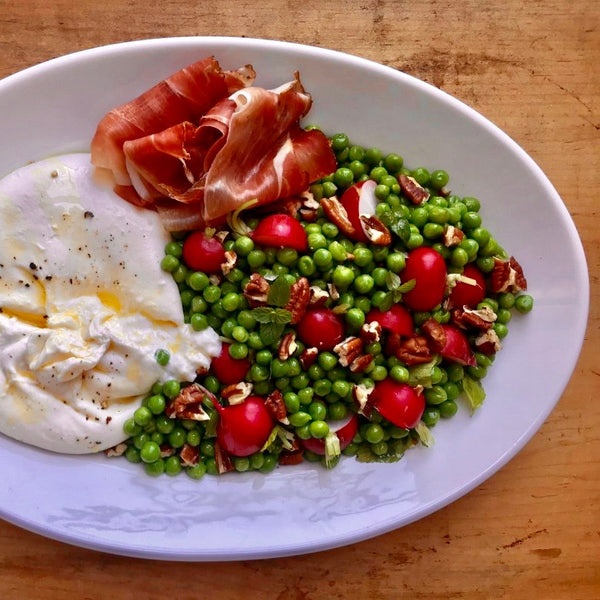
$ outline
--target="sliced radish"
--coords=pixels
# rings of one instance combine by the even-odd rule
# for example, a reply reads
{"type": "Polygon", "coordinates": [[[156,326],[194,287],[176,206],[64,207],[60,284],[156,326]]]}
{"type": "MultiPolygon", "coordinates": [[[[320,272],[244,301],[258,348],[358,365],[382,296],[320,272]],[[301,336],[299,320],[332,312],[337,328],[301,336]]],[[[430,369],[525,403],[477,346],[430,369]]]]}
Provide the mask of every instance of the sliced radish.
{"type": "Polygon", "coordinates": [[[378,202],[375,194],[376,182],[370,179],[354,184],[345,191],[340,200],[348,215],[348,217],[354,228],[355,232],[352,237],[353,241],[369,243],[369,241],[360,218],[361,215],[371,216],[376,214],[376,209],[378,202]]]}

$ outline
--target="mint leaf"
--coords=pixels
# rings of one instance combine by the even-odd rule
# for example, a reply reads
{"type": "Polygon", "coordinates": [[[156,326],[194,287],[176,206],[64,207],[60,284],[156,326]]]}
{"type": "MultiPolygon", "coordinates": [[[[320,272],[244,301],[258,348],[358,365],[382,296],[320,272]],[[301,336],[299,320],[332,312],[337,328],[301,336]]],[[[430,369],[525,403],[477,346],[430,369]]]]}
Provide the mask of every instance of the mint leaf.
{"type": "Polygon", "coordinates": [[[389,211],[391,212],[381,214],[380,218],[385,225],[397,236],[405,243],[409,240],[411,231],[410,230],[410,224],[406,218],[398,211],[389,211]]]}
{"type": "Polygon", "coordinates": [[[265,345],[269,345],[274,343],[280,340],[282,334],[284,329],[283,325],[272,322],[266,323],[261,323],[260,328],[260,336],[262,340],[265,345]]]}
{"type": "Polygon", "coordinates": [[[274,306],[283,307],[288,303],[290,296],[290,292],[291,286],[281,274],[270,284],[267,300],[269,304],[274,306]]]}
{"type": "Polygon", "coordinates": [[[407,292],[411,290],[415,287],[416,283],[416,279],[410,279],[401,285],[395,290],[399,292],[403,293],[407,292]]]}
{"type": "Polygon", "coordinates": [[[292,315],[290,311],[281,308],[272,309],[272,314],[271,312],[273,322],[279,325],[284,325],[291,322],[292,315]]]}
{"type": "Polygon", "coordinates": [[[252,315],[258,323],[270,323],[272,320],[272,313],[273,309],[268,307],[257,307],[259,308],[254,308],[251,312],[252,315]]]}
{"type": "Polygon", "coordinates": [[[399,289],[402,284],[401,279],[397,274],[389,270],[386,275],[386,285],[389,290],[395,290],[399,289]]]}

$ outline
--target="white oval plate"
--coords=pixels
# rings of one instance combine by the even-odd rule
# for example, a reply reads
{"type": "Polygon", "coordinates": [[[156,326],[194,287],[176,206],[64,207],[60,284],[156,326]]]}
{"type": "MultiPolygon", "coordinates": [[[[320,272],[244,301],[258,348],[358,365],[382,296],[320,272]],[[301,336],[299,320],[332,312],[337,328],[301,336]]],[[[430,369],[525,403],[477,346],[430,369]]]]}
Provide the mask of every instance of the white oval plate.
{"type": "Polygon", "coordinates": [[[453,192],[481,198],[484,223],[523,266],[536,307],[528,316],[514,315],[504,347],[484,383],[488,395],[483,407],[471,418],[463,407],[455,418],[435,426],[436,446],[411,450],[396,464],[361,464],[348,458],[331,472],[310,464],[278,469],[273,474],[236,474],[194,482],[185,476],[150,478],[137,466],[102,456],[66,456],[51,454],[0,436],[0,516],[20,526],[58,540],[117,554],[176,560],[230,560],[291,555],[330,548],[362,540],[415,521],[466,494],[510,460],[536,432],[560,398],[576,364],[587,322],[589,286],[585,257],[576,229],[556,190],[530,157],[499,129],[464,104],[428,84],[379,64],[336,52],[282,42],[217,37],[164,39],[127,43],[80,52],[41,64],[0,81],[0,175],[31,161],[66,151],[87,150],[98,120],[112,107],[129,100],[161,79],[195,60],[213,53],[226,69],[252,62],[258,73],[257,84],[271,88],[291,79],[297,69],[315,101],[308,122],[320,124],[327,133],[346,131],[354,142],[402,153],[408,165],[449,170],[453,192]]]}

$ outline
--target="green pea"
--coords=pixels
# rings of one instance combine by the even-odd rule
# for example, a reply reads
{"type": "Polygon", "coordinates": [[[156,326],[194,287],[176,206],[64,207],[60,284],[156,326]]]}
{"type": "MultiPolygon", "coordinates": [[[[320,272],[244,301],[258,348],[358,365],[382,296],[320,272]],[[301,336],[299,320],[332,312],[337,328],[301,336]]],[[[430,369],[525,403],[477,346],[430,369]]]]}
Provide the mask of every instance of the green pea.
{"type": "Polygon", "coordinates": [[[320,367],[325,371],[329,371],[337,365],[337,357],[333,353],[326,351],[319,353],[317,358],[317,362],[320,367]]]}
{"type": "Polygon", "coordinates": [[[346,260],[348,256],[347,251],[341,243],[337,241],[334,241],[329,244],[328,249],[332,255],[333,259],[337,262],[342,262],[346,260]]]}
{"type": "Polygon", "coordinates": [[[465,197],[461,200],[465,205],[467,207],[468,211],[477,212],[479,211],[481,206],[480,202],[477,198],[473,197],[465,197]]]}
{"type": "Polygon", "coordinates": [[[314,263],[313,259],[309,256],[304,255],[299,258],[298,263],[298,269],[301,275],[309,277],[315,274],[316,270],[316,266],[314,263]]]}
{"type": "Polygon", "coordinates": [[[195,465],[186,468],[185,473],[191,478],[195,480],[199,480],[205,475],[207,471],[207,467],[204,462],[200,461],[195,465]]]}
{"type": "Polygon", "coordinates": [[[294,377],[300,375],[302,372],[302,368],[298,359],[294,357],[290,357],[286,362],[287,368],[287,377],[294,377]]]}
{"type": "Polygon", "coordinates": [[[314,382],[313,387],[316,395],[323,397],[327,396],[331,392],[332,386],[332,382],[328,379],[319,379],[314,382]]]}
{"type": "Polygon", "coordinates": [[[248,264],[252,269],[256,269],[264,265],[266,261],[266,254],[261,250],[253,250],[248,254],[247,259],[248,264]]]}
{"type": "Polygon", "coordinates": [[[361,294],[365,294],[370,292],[374,288],[375,282],[372,276],[367,274],[362,274],[355,279],[353,285],[357,292],[361,294]]]}
{"type": "Polygon", "coordinates": [[[292,378],[291,383],[292,387],[296,390],[302,391],[305,388],[310,385],[310,379],[307,373],[301,373],[292,378]]]}
{"type": "Polygon", "coordinates": [[[213,285],[209,285],[204,289],[202,293],[203,297],[209,304],[213,304],[219,300],[221,296],[221,289],[217,286],[213,285]]]}
{"type": "Polygon", "coordinates": [[[387,369],[382,365],[376,365],[373,369],[369,374],[374,381],[382,381],[387,378],[388,373],[387,369]]]}
{"type": "Polygon", "coordinates": [[[318,439],[326,437],[329,432],[329,426],[326,421],[322,420],[314,420],[309,425],[309,429],[311,436],[318,439]]]}
{"type": "Polygon", "coordinates": [[[389,270],[395,273],[398,273],[404,269],[406,262],[406,258],[404,254],[397,252],[393,252],[386,257],[386,265],[389,270]]]}
{"type": "Polygon", "coordinates": [[[249,237],[244,235],[245,236],[241,236],[234,242],[233,249],[238,256],[247,257],[254,248],[254,244],[253,240],[249,237]]]}
{"type": "Polygon", "coordinates": [[[383,428],[379,424],[375,423],[371,423],[367,425],[364,431],[364,439],[371,444],[375,444],[379,443],[384,440],[385,433],[383,428]]]}
{"type": "Polygon", "coordinates": [[[314,252],[313,257],[314,264],[321,270],[329,268],[333,262],[333,258],[331,252],[325,248],[319,248],[314,252]]]}
{"type": "Polygon", "coordinates": [[[147,441],[140,450],[140,456],[141,460],[145,463],[152,463],[156,461],[160,458],[160,449],[159,445],[155,442],[151,441],[147,441]]]}
{"type": "Polygon", "coordinates": [[[386,199],[389,195],[391,191],[389,186],[386,185],[382,183],[378,183],[376,187],[374,193],[375,197],[379,200],[382,201],[386,199]]]}
{"type": "Polygon", "coordinates": [[[148,425],[152,420],[153,416],[151,410],[144,406],[141,406],[134,411],[133,417],[134,423],[140,426],[144,427],[148,425]]]}
{"type": "Polygon", "coordinates": [[[325,182],[324,182],[322,187],[323,189],[323,197],[328,198],[329,198],[335,195],[337,191],[337,185],[333,182],[327,181],[325,182]]]}
{"type": "Polygon", "coordinates": [[[429,185],[430,181],[430,172],[424,167],[418,167],[411,171],[411,175],[421,186],[425,186],[429,185]]]}
{"type": "Polygon", "coordinates": [[[286,377],[288,374],[288,367],[287,362],[282,360],[278,358],[274,358],[271,363],[271,373],[274,378],[286,377]]]}
{"type": "Polygon", "coordinates": [[[253,454],[249,457],[250,463],[251,468],[255,470],[261,469],[264,464],[264,456],[262,453],[258,452],[254,454],[253,454]]]}
{"type": "Polygon", "coordinates": [[[312,419],[311,415],[307,412],[303,411],[299,411],[287,416],[291,426],[296,427],[301,427],[309,423],[312,419]]]}
{"type": "Polygon", "coordinates": [[[438,408],[431,406],[427,406],[424,411],[422,417],[422,421],[429,427],[433,427],[439,421],[440,417],[440,412],[438,408]]]}
{"type": "Polygon", "coordinates": [[[360,329],[365,322],[365,313],[360,309],[355,307],[350,309],[344,314],[345,321],[351,328],[355,330],[360,329]]]}
{"type": "Polygon", "coordinates": [[[435,385],[430,388],[425,389],[423,393],[425,397],[427,404],[436,405],[440,404],[448,399],[445,389],[441,386],[435,385]]]}
{"type": "Polygon", "coordinates": [[[352,390],[352,385],[347,381],[340,379],[332,383],[332,392],[341,398],[347,398],[350,394],[352,390]]]}
{"type": "Polygon", "coordinates": [[[287,392],[283,395],[283,399],[287,409],[288,413],[294,413],[299,411],[300,407],[300,400],[298,394],[291,392],[287,392]]]}
{"type": "Polygon", "coordinates": [[[162,270],[167,272],[172,273],[180,266],[180,262],[177,257],[169,254],[164,257],[161,261],[160,265],[162,270]]]}
{"type": "Polygon", "coordinates": [[[410,374],[409,370],[405,367],[400,365],[392,366],[389,372],[390,377],[397,382],[406,383],[410,380],[410,374]]]}
{"type": "Polygon", "coordinates": [[[423,237],[430,240],[440,238],[443,234],[445,229],[443,225],[436,223],[427,222],[423,227],[423,237]]]}
{"type": "Polygon", "coordinates": [[[261,337],[259,332],[254,331],[249,333],[246,343],[247,346],[255,350],[262,350],[265,346],[265,345],[261,337]]]}
{"type": "Polygon", "coordinates": [[[467,371],[470,376],[476,379],[482,379],[486,376],[487,372],[487,367],[479,365],[477,366],[471,366],[467,367],[467,371]]]}
{"type": "Polygon", "coordinates": [[[345,167],[340,167],[335,171],[333,179],[334,183],[339,187],[346,188],[353,184],[354,178],[354,173],[349,168],[345,167]]]}
{"type": "Polygon", "coordinates": [[[337,133],[331,137],[331,146],[334,152],[339,152],[345,149],[349,146],[349,139],[347,135],[342,133],[337,133]]]}
{"type": "Polygon", "coordinates": [[[267,349],[260,349],[256,354],[255,359],[258,364],[264,366],[269,366],[273,358],[271,351],[267,349]]]}
{"type": "Polygon", "coordinates": [[[313,401],[308,407],[308,412],[311,416],[313,420],[322,420],[326,418],[327,414],[327,408],[325,404],[321,401],[313,401]]]}
{"type": "Polygon", "coordinates": [[[299,400],[302,405],[307,405],[311,403],[313,399],[314,395],[314,389],[311,387],[305,386],[307,387],[302,388],[298,390],[298,396],[299,400]]]}
{"type": "Polygon", "coordinates": [[[528,294],[522,294],[517,296],[514,303],[515,309],[520,313],[525,314],[529,312],[533,309],[534,300],[532,296],[528,294]]]}
{"type": "Polygon", "coordinates": [[[341,265],[337,265],[334,270],[332,278],[333,282],[337,288],[341,289],[345,289],[353,283],[354,279],[354,273],[351,268],[341,265]]]}
{"type": "Polygon", "coordinates": [[[160,458],[154,462],[145,464],[144,467],[145,472],[150,476],[158,476],[164,473],[165,467],[165,463],[163,459],[160,458]]]}
{"type": "Polygon", "coordinates": [[[453,400],[457,399],[461,391],[459,386],[455,382],[449,380],[449,381],[445,382],[442,386],[446,393],[448,400],[453,400]]]}
{"type": "Polygon", "coordinates": [[[142,426],[137,423],[134,418],[130,418],[125,421],[123,426],[123,430],[128,436],[133,437],[140,434],[142,431],[142,426]]]}
{"type": "Polygon", "coordinates": [[[406,243],[407,249],[412,250],[418,248],[422,246],[424,242],[424,237],[419,234],[411,234],[409,238],[406,243]]]}
{"type": "Polygon", "coordinates": [[[230,345],[229,349],[229,353],[232,359],[245,359],[248,354],[248,347],[243,343],[236,342],[230,345]]]}
{"type": "Polygon", "coordinates": [[[186,443],[193,447],[197,447],[200,445],[202,438],[201,432],[197,429],[192,429],[187,432],[186,437],[186,443]]]}
{"type": "Polygon", "coordinates": [[[508,327],[503,323],[496,321],[493,326],[493,328],[500,339],[503,339],[508,333],[508,327]]]}
{"type": "Polygon", "coordinates": [[[436,170],[431,173],[430,182],[431,185],[434,189],[439,190],[443,188],[448,184],[449,180],[449,176],[447,172],[443,170],[436,170]]]}
{"type": "Polygon", "coordinates": [[[371,307],[371,302],[369,298],[365,296],[360,296],[355,299],[354,303],[354,307],[360,310],[366,315],[370,311],[371,307]]]}
{"type": "Polygon", "coordinates": [[[148,409],[155,415],[159,415],[164,411],[166,404],[165,396],[156,394],[150,397],[147,404],[148,409]]]}
{"type": "Polygon", "coordinates": [[[386,155],[383,161],[383,164],[388,173],[398,173],[403,166],[404,162],[403,157],[394,153],[386,155]]]}
{"type": "Polygon", "coordinates": [[[372,179],[378,183],[381,179],[383,177],[388,174],[388,172],[385,167],[381,166],[376,166],[371,170],[369,175],[371,179],[372,179]]]}
{"type": "Polygon", "coordinates": [[[452,250],[452,252],[450,260],[452,265],[457,267],[461,267],[468,263],[469,259],[469,255],[468,255],[467,251],[460,247],[457,247],[452,250]]]}

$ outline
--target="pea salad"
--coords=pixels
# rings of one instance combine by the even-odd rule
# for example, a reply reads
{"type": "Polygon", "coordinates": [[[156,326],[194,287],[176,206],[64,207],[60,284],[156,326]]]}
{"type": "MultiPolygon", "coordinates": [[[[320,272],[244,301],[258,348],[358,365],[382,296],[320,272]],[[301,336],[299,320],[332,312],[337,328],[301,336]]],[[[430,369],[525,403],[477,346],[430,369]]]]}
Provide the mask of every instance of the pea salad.
{"type": "MultiPolygon", "coordinates": [[[[405,167],[402,156],[352,144],[345,133],[329,138],[338,164],[334,173],[312,184],[306,193],[259,208],[248,202],[220,225],[175,236],[166,246],[161,268],[171,274],[179,289],[186,320],[196,332],[211,327],[222,336],[222,352],[193,382],[158,381],[124,428],[129,439],[111,451],[141,465],[150,476],[186,474],[193,479],[235,471],[269,472],[280,466],[310,461],[331,469],[345,456],[364,462],[395,462],[413,445],[432,443],[431,429],[460,410],[476,411],[486,397],[482,383],[506,337],[513,314],[530,312],[533,304],[521,266],[482,224],[479,199],[453,195],[447,171],[405,167]]],[[[169,353],[159,349],[155,360],[168,364],[169,353]]]]}

